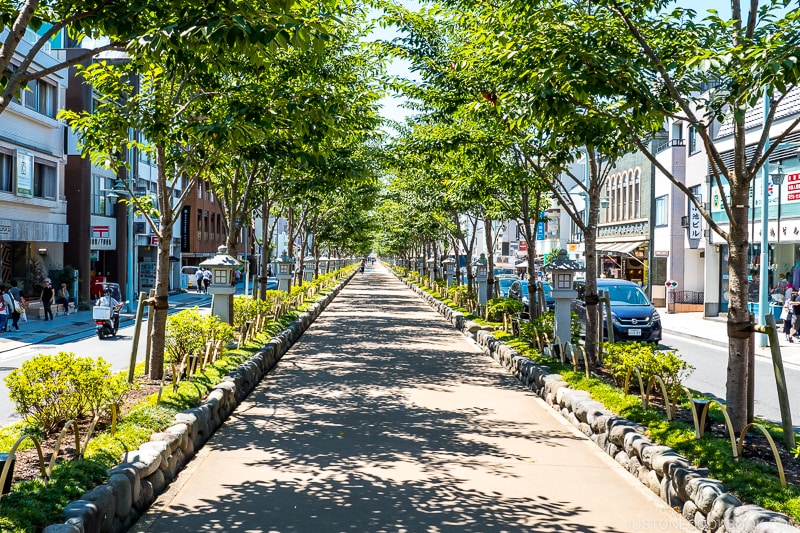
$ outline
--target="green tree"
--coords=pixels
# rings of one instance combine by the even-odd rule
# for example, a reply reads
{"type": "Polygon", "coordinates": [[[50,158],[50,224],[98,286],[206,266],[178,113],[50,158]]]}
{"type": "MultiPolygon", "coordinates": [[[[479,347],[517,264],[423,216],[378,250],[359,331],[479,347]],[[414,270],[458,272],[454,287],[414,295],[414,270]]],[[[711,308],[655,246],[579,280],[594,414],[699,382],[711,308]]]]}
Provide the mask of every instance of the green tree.
{"type": "MultiPolygon", "coordinates": [[[[243,58],[268,65],[271,51],[287,45],[318,49],[315,45],[320,42],[316,26],[297,24],[267,34],[260,32],[251,35],[246,31],[253,23],[268,24],[274,15],[261,16],[252,12],[249,6],[235,19],[240,27],[223,41],[209,40],[207,34],[192,33],[160,35],[139,44],[127,61],[113,63],[99,62],[82,69],[82,74],[98,95],[98,104],[91,114],[67,112],[63,115],[80,136],[82,149],[97,164],[104,164],[115,169],[124,168],[127,162],[123,148],[134,148],[150,156],[157,168],[156,197],[136,197],[128,184],[129,201],[137,211],[144,214],[159,241],[154,302],[154,321],[150,378],[161,379],[164,367],[165,330],[169,284],[169,254],[174,226],[186,200],[200,178],[216,170],[223,150],[245,142],[254,130],[254,120],[231,105],[218,105],[220,100],[231,102],[244,89],[239,87],[236,71],[243,58]],[[131,139],[129,131],[137,131],[137,136],[131,139]]],[[[302,13],[303,5],[296,5],[298,15],[302,13]]]]}

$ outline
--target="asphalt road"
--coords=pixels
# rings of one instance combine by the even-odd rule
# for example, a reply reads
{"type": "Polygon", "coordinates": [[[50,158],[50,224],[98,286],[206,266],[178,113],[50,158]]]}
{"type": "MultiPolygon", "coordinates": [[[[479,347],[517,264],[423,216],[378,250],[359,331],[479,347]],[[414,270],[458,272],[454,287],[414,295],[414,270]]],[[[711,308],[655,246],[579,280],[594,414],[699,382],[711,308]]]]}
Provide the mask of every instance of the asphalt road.
{"type": "MultiPolygon", "coordinates": [[[[722,399],[726,397],[726,374],[728,349],[679,336],[671,335],[665,333],[661,345],[677,350],[681,357],[696,368],[693,372],[683,383],[689,388],[722,399]]],[[[779,424],[781,420],[772,361],[758,356],[756,360],[755,396],[754,407],[756,416],[779,424]]],[[[796,430],[800,429],[800,370],[796,365],[785,364],[784,367],[789,395],[793,424],[796,430]]]]}

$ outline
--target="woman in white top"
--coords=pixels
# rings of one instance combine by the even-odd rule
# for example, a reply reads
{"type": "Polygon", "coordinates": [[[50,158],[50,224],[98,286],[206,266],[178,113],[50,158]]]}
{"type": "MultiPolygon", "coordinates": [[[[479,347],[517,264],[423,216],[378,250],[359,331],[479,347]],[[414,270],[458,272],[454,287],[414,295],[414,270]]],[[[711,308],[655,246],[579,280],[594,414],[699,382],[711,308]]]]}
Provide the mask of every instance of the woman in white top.
{"type": "Polygon", "coordinates": [[[13,309],[13,301],[9,295],[4,287],[0,287],[0,294],[2,297],[2,303],[0,306],[0,333],[7,331],[8,319],[13,309]]]}

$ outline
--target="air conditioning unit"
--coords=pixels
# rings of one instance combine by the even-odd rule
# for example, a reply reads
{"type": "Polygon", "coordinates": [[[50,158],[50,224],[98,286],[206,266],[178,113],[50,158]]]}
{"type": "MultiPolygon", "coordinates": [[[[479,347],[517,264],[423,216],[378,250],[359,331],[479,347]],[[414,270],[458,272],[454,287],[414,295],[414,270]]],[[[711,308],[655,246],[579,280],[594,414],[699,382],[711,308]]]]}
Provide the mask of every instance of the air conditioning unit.
{"type": "Polygon", "coordinates": [[[689,216],[682,216],[681,219],[681,227],[684,228],[688,228],[689,226],[689,216]]]}

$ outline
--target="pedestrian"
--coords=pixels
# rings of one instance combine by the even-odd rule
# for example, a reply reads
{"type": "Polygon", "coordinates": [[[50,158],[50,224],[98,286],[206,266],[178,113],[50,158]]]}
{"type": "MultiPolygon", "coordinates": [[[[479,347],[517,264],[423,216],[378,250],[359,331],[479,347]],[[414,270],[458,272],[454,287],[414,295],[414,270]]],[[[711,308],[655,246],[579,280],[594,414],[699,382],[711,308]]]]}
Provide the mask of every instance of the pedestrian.
{"type": "Polygon", "coordinates": [[[196,277],[196,292],[198,293],[202,293],[203,291],[203,269],[199,268],[198,268],[195,275],[196,277]]]}
{"type": "Polygon", "coordinates": [[[239,284],[241,280],[242,274],[240,270],[236,269],[234,272],[235,285],[237,285],[239,284]]]}
{"type": "Polygon", "coordinates": [[[0,287],[0,334],[4,333],[6,330],[10,311],[11,307],[7,304],[6,296],[7,298],[5,287],[0,287]]]}
{"type": "Polygon", "coordinates": [[[56,312],[58,312],[58,306],[61,305],[66,316],[69,312],[69,292],[66,283],[62,283],[59,288],[57,292],[55,301],[56,307],[56,312]]]}
{"type": "Polygon", "coordinates": [[[781,318],[784,320],[783,325],[783,332],[786,338],[789,342],[793,342],[793,341],[790,335],[792,326],[794,306],[792,304],[792,294],[793,292],[791,284],[787,283],[787,287],[785,293],[783,307],[781,314],[781,318]]]}
{"type": "Polygon", "coordinates": [[[780,273],[778,281],[771,291],[773,301],[784,302],[784,296],[786,288],[788,282],[785,273],[780,273]]]}
{"type": "Polygon", "coordinates": [[[212,278],[212,274],[210,270],[211,269],[205,269],[203,273],[203,281],[204,293],[208,294],[208,289],[211,284],[212,278]]]}
{"type": "Polygon", "coordinates": [[[789,342],[794,342],[794,340],[800,330],[800,309],[797,307],[800,306],[800,296],[797,291],[793,291],[790,299],[791,313],[791,327],[788,338],[789,342]]]}
{"type": "Polygon", "coordinates": [[[55,293],[54,288],[52,287],[50,278],[45,278],[43,282],[44,284],[40,297],[44,312],[44,321],[53,320],[53,315],[51,307],[55,293]]]}
{"type": "Polygon", "coordinates": [[[7,290],[11,297],[13,305],[11,314],[12,320],[12,327],[17,331],[20,329],[18,324],[24,310],[24,299],[21,294],[21,291],[18,285],[17,279],[10,282],[11,287],[7,290]]]}

